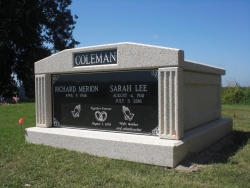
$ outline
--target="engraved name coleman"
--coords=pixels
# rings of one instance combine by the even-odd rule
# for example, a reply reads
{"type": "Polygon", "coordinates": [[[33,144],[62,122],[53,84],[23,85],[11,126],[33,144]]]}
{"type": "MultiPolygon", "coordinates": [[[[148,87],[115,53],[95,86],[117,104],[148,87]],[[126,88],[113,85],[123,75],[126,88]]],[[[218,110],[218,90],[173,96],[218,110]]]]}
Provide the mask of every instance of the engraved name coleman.
{"type": "Polygon", "coordinates": [[[80,66],[100,65],[107,64],[117,64],[117,50],[107,50],[105,51],[92,52],[80,53],[76,53],[74,54],[74,58],[73,63],[75,67],[80,66]]]}

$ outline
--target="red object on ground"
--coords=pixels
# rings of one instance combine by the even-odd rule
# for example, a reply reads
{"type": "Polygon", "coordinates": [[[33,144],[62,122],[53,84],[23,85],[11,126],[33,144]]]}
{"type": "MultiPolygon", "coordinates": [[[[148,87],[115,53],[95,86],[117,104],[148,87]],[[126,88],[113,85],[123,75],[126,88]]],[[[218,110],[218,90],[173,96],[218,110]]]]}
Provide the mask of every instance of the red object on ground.
{"type": "Polygon", "coordinates": [[[14,99],[13,100],[17,103],[19,99],[17,96],[12,98],[14,99]]]}
{"type": "Polygon", "coordinates": [[[19,124],[25,123],[24,122],[24,118],[20,118],[19,120],[19,124]]]}
{"type": "Polygon", "coordinates": [[[234,118],[236,118],[236,113],[234,113],[234,118]]]}

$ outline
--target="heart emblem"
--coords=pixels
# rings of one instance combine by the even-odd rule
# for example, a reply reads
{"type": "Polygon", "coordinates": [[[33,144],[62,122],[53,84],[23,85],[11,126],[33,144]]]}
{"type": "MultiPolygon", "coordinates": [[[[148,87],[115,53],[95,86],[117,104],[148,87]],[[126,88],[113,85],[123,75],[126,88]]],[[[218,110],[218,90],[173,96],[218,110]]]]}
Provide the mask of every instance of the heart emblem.
{"type": "Polygon", "coordinates": [[[95,117],[97,121],[99,121],[104,122],[107,118],[107,113],[104,111],[101,112],[97,111],[95,113],[95,117]]]}

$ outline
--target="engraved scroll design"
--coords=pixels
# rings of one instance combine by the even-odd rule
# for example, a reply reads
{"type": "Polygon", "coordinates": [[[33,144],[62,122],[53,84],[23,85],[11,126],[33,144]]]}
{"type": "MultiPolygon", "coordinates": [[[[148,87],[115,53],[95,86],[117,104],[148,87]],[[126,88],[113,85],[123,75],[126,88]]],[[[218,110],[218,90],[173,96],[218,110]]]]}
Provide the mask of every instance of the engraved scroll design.
{"type": "Polygon", "coordinates": [[[53,84],[55,84],[57,80],[58,80],[60,76],[58,75],[54,75],[53,74],[52,79],[53,84]]]}
{"type": "Polygon", "coordinates": [[[158,70],[152,70],[150,71],[152,76],[154,76],[158,81],[158,70]]]}
{"type": "Polygon", "coordinates": [[[159,135],[159,126],[155,127],[152,131],[152,135],[159,135]]]}
{"type": "Polygon", "coordinates": [[[53,126],[57,127],[61,127],[61,125],[59,121],[55,118],[53,118],[53,126]]]}

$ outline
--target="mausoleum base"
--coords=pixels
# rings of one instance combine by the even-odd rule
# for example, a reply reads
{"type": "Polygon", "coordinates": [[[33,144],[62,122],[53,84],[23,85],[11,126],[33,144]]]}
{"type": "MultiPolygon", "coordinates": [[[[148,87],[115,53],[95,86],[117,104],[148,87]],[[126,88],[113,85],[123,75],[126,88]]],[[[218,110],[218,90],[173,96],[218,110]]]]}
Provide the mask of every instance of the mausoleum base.
{"type": "Polygon", "coordinates": [[[110,132],[61,128],[46,128],[34,127],[26,129],[26,141],[35,144],[40,144],[82,152],[97,156],[124,160],[149,164],[157,165],[161,166],[174,167],[184,159],[192,155],[201,151],[218,140],[229,134],[232,130],[232,119],[222,118],[217,120],[207,123],[185,132],[183,140],[176,140],[160,139],[156,136],[152,136],[129,134],[110,132]]]}

